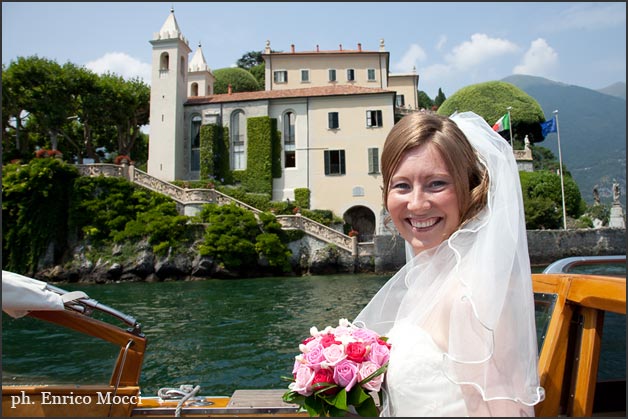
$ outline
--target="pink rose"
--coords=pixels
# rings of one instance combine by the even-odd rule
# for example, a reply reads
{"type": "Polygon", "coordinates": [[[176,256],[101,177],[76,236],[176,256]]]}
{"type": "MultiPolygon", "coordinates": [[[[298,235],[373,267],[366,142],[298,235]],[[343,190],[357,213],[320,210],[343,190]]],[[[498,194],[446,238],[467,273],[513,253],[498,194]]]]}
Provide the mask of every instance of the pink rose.
{"type": "Polygon", "coordinates": [[[335,344],[327,347],[323,349],[323,354],[327,363],[331,366],[336,365],[340,361],[346,358],[345,352],[344,351],[344,347],[340,344],[335,344]]]}
{"type": "Polygon", "coordinates": [[[362,341],[368,344],[371,344],[376,342],[378,338],[378,335],[374,332],[370,330],[361,328],[357,328],[352,332],[352,336],[358,340],[362,341]]]}
{"type": "Polygon", "coordinates": [[[358,366],[355,362],[345,359],[336,364],[333,377],[335,382],[341,387],[345,388],[348,393],[355,384],[356,384],[357,380],[358,366]]]}
{"type": "Polygon", "coordinates": [[[345,351],[347,355],[347,358],[358,363],[362,362],[366,356],[367,350],[366,345],[362,342],[351,342],[347,344],[345,351]]]}
{"type": "MultiPolygon", "coordinates": [[[[379,369],[380,366],[370,361],[366,361],[360,365],[358,373],[358,381],[362,381],[379,369]]],[[[362,385],[364,389],[372,391],[379,391],[385,374],[382,373],[362,385]]]]}
{"type": "Polygon", "coordinates": [[[390,352],[389,347],[385,345],[384,341],[380,341],[371,345],[371,349],[368,354],[367,359],[381,366],[385,364],[389,360],[390,352]]]}
{"type": "Polygon", "coordinates": [[[305,365],[301,364],[300,365],[296,372],[295,381],[289,384],[289,389],[305,396],[308,396],[312,394],[311,383],[314,377],[314,371],[310,368],[305,365]]]}
{"type": "Polygon", "coordinates": [[[323,347],[319,341],[311,341],[306,346],[306,351],[303,356],[304,358],[305,364],[309,366],[315,370],[319,370],[321,362],[326,361],[323,352],[323,347]]]}

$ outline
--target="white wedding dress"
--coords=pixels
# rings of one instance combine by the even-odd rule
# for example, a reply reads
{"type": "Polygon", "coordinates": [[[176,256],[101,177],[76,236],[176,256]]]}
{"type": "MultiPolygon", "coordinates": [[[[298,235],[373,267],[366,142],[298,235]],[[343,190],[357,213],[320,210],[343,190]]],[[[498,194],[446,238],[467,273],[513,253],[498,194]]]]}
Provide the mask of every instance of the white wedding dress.
{"type": "Polygon", "coordinates": [[[392,346],[390,361],[386,377],[385,392],[388,399],[380,416],[386,417],[397,416],[401,417],[416,416],[447,417],[461,417],[468,416],[466,405],[459,385],[452,382],[446,377],[442,370],[443,351],[438,348],[429,334],[419,327],[404,323],[397,323],[389,334],[389,342],[392,346]]]}

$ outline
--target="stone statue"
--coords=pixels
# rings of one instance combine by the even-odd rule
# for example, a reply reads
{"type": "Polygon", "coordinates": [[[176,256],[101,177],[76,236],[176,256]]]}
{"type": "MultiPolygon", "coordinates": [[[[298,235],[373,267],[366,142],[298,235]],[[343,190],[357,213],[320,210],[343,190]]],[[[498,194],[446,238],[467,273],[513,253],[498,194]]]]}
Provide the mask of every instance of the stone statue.
{"type": "Polygon", "coordinates": [[[525,148],[527,151],[530,147],[530,141],[527,134],[526,136],[525,134],[524,143],[525,148]]]}
{"type": "Polygon", "coordinates": [[[613,185],[613,203],[615,204],[619,204],[620,193],[619,184],[620,183],[614,182],[613,185]]]}
{"type": "Polygon", "coordinates": [[[595,205],[600,205],[600,197],[598,189],[598,185],[596,184],[593,189],[594,206],[595,205]]]}

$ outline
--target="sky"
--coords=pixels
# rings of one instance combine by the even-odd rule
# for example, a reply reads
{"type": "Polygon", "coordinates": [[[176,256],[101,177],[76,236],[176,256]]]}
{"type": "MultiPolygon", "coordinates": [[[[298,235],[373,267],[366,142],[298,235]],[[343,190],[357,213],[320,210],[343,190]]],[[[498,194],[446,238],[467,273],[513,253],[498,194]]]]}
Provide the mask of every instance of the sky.
{"type": "Polygon", "coordinates": [[[127,78],[139,76],[150,85],[151,46],[149,42],[165,21],[173,6],[176,19],[193,52],[200,43],[208,65],[213,70],[233,66],[246,52],[263,50],[268,39],[273,50],[288,52],[294,43],[296,51],[329,50],[356,49],[359,42],[364,50],[378,50],[381,38],[390,54],[390,73],[411,72],[414,67],[419,75],[419,88],[434,99],[440,87],[447,98],[465,86],[518,74],[537,76],[572,85],[595,89],[626,81],[626,2],[484,2],[232,2],[10,2],[2,1],[2,64],[8,65],[18,57],[39,56],[62,64],[68,61],[100,73],[110,71],[127,78]]]}

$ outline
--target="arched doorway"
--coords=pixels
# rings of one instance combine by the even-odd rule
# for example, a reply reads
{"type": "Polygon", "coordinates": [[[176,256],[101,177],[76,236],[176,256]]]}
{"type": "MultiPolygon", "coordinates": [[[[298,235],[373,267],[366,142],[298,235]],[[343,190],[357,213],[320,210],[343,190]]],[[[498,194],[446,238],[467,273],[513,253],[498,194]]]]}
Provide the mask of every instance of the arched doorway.
{"type": "Polygon", "coordinates": [[[346,225],[351,229],[358,231],[358,242],[367,242],[372,241],[375,233],[376,221],[375,215],[369,207],[361,206],[353,206],[344,213],[343,218],[346,225]]]}

